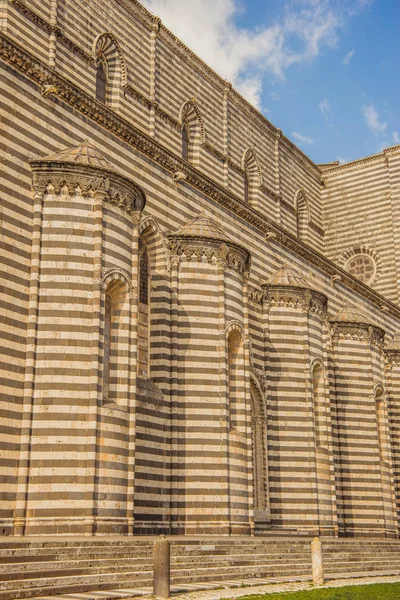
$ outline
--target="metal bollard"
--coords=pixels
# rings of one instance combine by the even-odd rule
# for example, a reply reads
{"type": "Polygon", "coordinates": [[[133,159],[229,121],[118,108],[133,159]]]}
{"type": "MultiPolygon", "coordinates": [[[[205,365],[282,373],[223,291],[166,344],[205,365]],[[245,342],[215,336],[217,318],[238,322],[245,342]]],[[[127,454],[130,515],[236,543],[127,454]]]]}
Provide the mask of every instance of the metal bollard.
{"type": "Polygon", "coordinates": [[[319,538],[315,538],[311,543],[312,561],[312,567],[313,583],[316,585],[324,585],[324,574],[322,554],[322,546],[321,542],[319,538]]]}
{"type": "Polygon", "coordinates": [[[153,594],[156,600],[170,600],[170,543],[163,534],[156,541],[154,545],[154,562],[153,585],[153,594]]]}

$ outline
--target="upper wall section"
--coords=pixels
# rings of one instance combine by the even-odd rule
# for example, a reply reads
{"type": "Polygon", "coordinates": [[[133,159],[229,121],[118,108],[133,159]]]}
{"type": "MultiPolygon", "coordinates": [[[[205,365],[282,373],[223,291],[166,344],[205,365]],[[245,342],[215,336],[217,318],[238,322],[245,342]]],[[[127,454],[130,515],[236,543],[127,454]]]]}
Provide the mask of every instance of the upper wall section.
{"type": "MultiPolygon", "coordinates": [[[[2,0],[2,32],[92,97],[97,94],[96,79],[100,63],[114,88],[105,95],[112,99],[106,106],[176,155],[182,158],[182,129],[187,113],[185,106],[190,103],[201,130],[196,151],[187,153],[191,163],[217,185],[221,186],[318,250],[323,248],[320,169],[232,88],[230,84],[221,78],[135,0],[27,0],[2,0]],[[306,215],[299,215],[297,200],[300,191],[305,199],[306,215]],[[99,44],[98,40],[105,34],[109,35],[107,43],[99,44]]],[[[189,124],[189,142],[194,143],[195,122],[189,124]]]]}
{"type": "Polygon", "coordinates": [[[392,301],[400,303],[399,272],[400,254],[400,145],[386,150],[379,154],[344,165],[326,169],[323,174],[324,185],[322,197],[325,220],[325,252],[327,257],[392,301]]]}

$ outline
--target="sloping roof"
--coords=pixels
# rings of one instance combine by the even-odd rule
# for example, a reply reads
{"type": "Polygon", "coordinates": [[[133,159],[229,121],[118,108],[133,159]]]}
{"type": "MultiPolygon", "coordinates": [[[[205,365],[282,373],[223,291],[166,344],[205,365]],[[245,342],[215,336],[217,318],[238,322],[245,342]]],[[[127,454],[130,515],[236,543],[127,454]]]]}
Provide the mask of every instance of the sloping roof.
{"type": "Polygon", "coordinates": [[[40,162],[54,162],[69,163],[112,171],[119,173],[118,169],[108,160],[102,155],[98,149],[87,140],[86,140],[79,145],[62,150],[52,155],[39,159],[40,162]]]}
{"type": "Polygon", "coordinates": [[[287,265],[283,265],[267,282],[267,285],[276,286],[284,286],[310,289],[310,283],[302,276],[298,273],[292,268],[287,265]]]}
{"type": "Polygon", "coordinates": [[[173,233],[172,235],[188,237],[197,237],[206,238],[224,241],[232,243],[234,241],[229,238],[221,227],[216,222],[211,219],[202,211],[199,215],[185,223],[183,227],[173,233]]]}
{"type": "Polygon", "coordinates": [[[390,343],[387,348],[389,350],[400,350],[400,334],[395,334],[395,335],[390,343]]]}
{"type": "Polygon", "coordinates": [[[331,318],[331,321],[338,322],[360,323],[365,324],[370,323],[370,318],[360,310],[345,305],[338,313],[331,318]]]}

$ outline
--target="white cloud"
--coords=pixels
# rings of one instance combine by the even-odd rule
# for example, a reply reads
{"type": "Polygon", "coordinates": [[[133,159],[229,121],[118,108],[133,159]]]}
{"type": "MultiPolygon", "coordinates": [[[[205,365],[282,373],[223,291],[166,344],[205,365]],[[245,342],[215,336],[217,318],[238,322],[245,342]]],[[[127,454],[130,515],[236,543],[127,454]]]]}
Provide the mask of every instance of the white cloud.
{"type": "Polygon", "coordinates": [[[332,108],[330,102],[328,98],[325,98],[319,102],[319,109],[322,114],[326,118],[330,117],[332,113],[332,108]]]}
{"type": "Polygon", "coordinates": [[[376,109],[372,103],[368,105],[363,105],[361,109],[364,115],[365,120],[368,127],[371,132],[372,133],[377,136],[384,133],[387,128],[387,123],[379,120],[379,115],[376,109]]]}
{"type": "Polygon", "coordinates": [[[312,145],[314,142],[315,141],[311,138],[307,136],[305,136],[296,132],[292,132],[292,136],[299,144],[303,144],[312,145]]]}
{"type": "Polygon", "coordinates": [[[343,60],[343,63],[347,66],[349,65],[354,55],[355,51],[356,50],[350,50],[346,55],[343,60]]]}
{"type": "Polygon", "coordinates": [[[374,0],[287,0],[281,18],[269,23],[249,29],[238,26],[236,19],[243,8],[241,0],[142,0],[144,5],[153,12],[160,16],[165,25],[223,77],[229,80],[252,103],[260,108],[263,78],[268,73],[283,78],[287,69],[294,64],[309,61],[320,53],[322,47],[336,45],[339,29],[344,26],[352,16],[369,7],[374,0]]]}
{"type": "Polygon", "coordinates": [[[400,144],[400,139],[399,134],[396,130],[393,134],[393,141],[396,145],[399,144],[400,144]]]}
{"type": "Polygon", "coordinates": [[[338,156],[337,159],[339,162],[339,164],[346,164],[348,162],[347,159],[344,158],[340,156],[338,156]]]}
{"type": "Polygon", "coordinates": [[[272,101],[274,102],[278,102],[280,100],[280,96],[279,93],[275,92],[270,92],[269,95],[272,101]]]}

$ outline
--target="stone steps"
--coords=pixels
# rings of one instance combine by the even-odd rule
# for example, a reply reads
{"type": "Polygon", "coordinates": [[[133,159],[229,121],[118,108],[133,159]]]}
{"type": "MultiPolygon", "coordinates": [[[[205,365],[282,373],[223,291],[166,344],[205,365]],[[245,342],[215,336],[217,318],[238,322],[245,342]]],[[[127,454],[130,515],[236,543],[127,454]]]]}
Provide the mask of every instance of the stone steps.
{"type": "MultiPolygon", "coordinates": [[[[118,589],[151,590],[152,578],[154,538],[142,541],[136,539],[114,540],[85,538],[81,540],[43,541],[8,541],[0,544],[0,600],[9,600],[97,591],[101,594],[109,590],[114,590],[116,599],[118,589]]],[[[171,579],[174,586],[190,586],[214,586],[215,581],[227,586],[234,582],[298,580],[311,579],[311,557],[310,540],[236,538],[177,540],[171,537],[171,579]]],[[[327,540],[323,545],[325,571],[329,578],[342,577],[350,573],[355,577],[357,573],[390,574],[400,574],[400,543],[380,541],[327,540]]]]}

